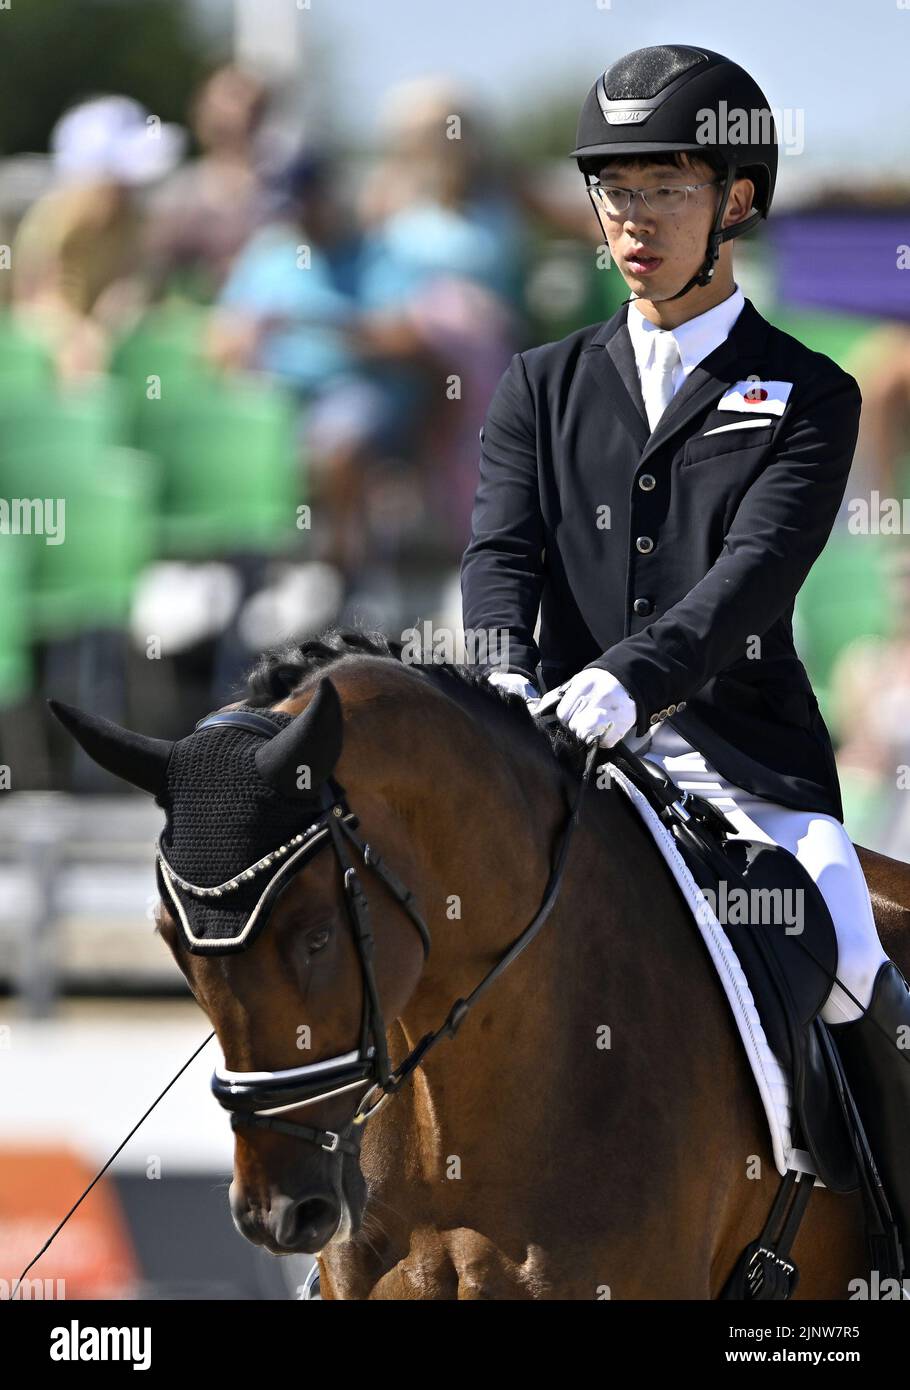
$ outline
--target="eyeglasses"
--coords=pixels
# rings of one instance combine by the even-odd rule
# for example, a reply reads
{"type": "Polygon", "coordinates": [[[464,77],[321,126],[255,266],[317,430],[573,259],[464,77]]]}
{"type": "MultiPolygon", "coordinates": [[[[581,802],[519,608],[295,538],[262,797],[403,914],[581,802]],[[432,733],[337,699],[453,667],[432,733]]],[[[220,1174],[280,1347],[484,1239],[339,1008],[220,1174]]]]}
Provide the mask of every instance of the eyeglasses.
{"type": "Polygon", "coordinates": [[[599,203],[610,215],[619,215],[627,211],[634,196],[640,193],[645,206],[657,215],[680,211],[685,205],[689,194],[703,188],[718,185],[717,179],[693,185],[662,186],[646,189],[629,189],[597,181],[588,185],[588,191],[596,208],[599,203]]]}

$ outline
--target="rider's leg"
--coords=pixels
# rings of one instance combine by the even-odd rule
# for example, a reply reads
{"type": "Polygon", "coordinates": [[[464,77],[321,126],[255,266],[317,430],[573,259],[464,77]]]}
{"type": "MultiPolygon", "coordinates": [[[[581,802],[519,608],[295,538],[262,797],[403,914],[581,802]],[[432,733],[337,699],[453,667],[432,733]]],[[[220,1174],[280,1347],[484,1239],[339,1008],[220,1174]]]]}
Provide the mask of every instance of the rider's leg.
{"type": "Polygon", "coordinates": [[[856,851],[843,825],[829,814],[794,809],[760,798],[728,781],[675,731],[665,726],[652,739],[643,755],[658,763],[682,789],[691,790],[711,801],[734,823],[738,836],[776,843],[794,854],[821,891],[834,923],[838,947],[838,977],[857,1000],[855,1004],[839,985],[834,986],[820,1014],[827,1024],[856,1020],[870,1001],[878,969],[888,960],[879,939],[866,882],[856,851]]]}
{"type": "Polygon", "coordinates": [[[910,1262],[910,990],[898,967],[889,960],[878,937],[868,891],[857,854],[843,825],[825,813],[804,812],[765,801],[728,782],[672,728],[663,728],[639,752],[657,762],[681,787],[705,796],[728,816],[740,836],[778,843],[794,853],[822,892],[835,926],[838,948],[838,976],[858,1003],[835,984],[821,1012],[837,1046],[895,1216],[906,1257],[910,1262]]]}

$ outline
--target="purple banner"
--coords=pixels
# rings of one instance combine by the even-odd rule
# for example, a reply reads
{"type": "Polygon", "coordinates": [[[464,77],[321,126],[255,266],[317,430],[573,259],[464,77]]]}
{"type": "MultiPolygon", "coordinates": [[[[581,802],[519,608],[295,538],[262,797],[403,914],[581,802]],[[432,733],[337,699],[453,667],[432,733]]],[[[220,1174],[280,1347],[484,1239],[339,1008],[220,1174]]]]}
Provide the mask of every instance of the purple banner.
{"type": "Polygon", "coordinates": [[[775,263],[779,303],[787,307],[809,307],[884,317],[903,321],[910,320],[910,207],[902,209],[797,212],[772,216],[766,232],[775,263]]]}

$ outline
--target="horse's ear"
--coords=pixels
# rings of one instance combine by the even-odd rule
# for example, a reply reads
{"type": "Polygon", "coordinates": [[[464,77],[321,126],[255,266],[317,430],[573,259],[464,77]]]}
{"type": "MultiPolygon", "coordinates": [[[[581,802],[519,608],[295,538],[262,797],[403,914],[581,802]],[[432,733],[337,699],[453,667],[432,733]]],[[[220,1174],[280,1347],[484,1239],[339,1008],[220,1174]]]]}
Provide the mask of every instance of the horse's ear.
{"type": "Polygon", "coordinates": [[[337,691],[329,677],[322,677],[315,694],[306,708],[276,736],[263,744],[256,752],[256,763],[260,775],[265,782],[289,797],[309,797],[331,774],[340,756],[343,739],[342,709],[337,691]],[[306,787],[300,787],[301,778],[307,782],[306,787]]]}
{"type": "Polygon", "coordinates": [[[173,746],[172,742],[145,736],[125,729],[106,719],[54,700],[49,700],[48,705],[52,713],[97,764],[136,787],[158,796],[166,789],[166,773],[173,746]]]}

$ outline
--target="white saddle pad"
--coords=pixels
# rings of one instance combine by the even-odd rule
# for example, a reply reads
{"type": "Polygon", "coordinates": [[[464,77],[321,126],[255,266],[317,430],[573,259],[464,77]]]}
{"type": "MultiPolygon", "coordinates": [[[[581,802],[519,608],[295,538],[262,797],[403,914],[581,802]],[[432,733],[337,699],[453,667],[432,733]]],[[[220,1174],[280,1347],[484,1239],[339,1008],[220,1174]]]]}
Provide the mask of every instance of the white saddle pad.
{"type": "MultiPolygon", "coordinates": [[[[758,1087],[768,1122],[775,1164],[781,1176],[790,1170],[814,1175],[814,1164],[808,1152],[794,1147],[791,1139],[792,1117],[792,1089],[790,1080],[769,1045],[745,974],[731,943],[681,855],[673,836],[645,797],[617,767],[610,765],[610,776],[631,800],[654,839],[693,914],[696,925],[704,940],[724,990],[758,1087]]],[[[815,1186],[825,1186],[816,1175],[815,1186]]]]}

